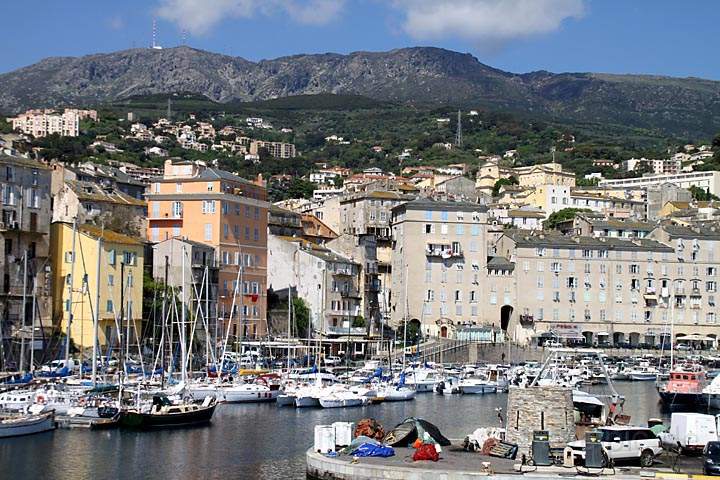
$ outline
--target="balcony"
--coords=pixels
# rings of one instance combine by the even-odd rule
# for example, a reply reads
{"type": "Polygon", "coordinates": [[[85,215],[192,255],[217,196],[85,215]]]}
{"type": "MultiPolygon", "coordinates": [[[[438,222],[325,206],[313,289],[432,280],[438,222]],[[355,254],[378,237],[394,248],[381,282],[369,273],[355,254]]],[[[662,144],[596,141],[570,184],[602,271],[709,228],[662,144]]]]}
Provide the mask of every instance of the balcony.
{"type": "Polygon", "coordinates": [[[459,243],[453,241],[453,244],[429,243],[427,244],[425,252],[427,257],[437,257],[445,259],[455,258],[459,258],[463,256],[459,243]]]}

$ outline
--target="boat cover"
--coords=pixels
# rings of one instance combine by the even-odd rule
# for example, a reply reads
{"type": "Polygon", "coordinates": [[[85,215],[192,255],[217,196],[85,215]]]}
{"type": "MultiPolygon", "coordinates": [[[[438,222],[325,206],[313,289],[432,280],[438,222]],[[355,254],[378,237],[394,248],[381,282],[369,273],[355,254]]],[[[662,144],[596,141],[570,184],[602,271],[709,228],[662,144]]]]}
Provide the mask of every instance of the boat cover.
{"type": "Polygon", "coordinates": [[[426,432],[430,439],[442,446],[448,446],[452,444],[440,431],[434,424],[419,418],[411,417],[404,420],[385,436],[383,443],[393,446],[399,446],[406,447],[410,445],[417,439],[427,442],[426,432]]]}

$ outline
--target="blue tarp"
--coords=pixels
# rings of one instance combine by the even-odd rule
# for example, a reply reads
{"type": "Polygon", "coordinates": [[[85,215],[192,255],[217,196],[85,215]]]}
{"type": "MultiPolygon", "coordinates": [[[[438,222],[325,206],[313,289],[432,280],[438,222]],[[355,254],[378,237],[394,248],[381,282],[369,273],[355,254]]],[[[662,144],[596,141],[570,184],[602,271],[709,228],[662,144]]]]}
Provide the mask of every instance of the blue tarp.
{"type": "Polygon", "coordinates": [[[352,452],[352,455],[359,457],[389,457],[394,456],[394,449],[391,447],[383,445],[378,445],[371,443],[363,443],[352,452]]]}

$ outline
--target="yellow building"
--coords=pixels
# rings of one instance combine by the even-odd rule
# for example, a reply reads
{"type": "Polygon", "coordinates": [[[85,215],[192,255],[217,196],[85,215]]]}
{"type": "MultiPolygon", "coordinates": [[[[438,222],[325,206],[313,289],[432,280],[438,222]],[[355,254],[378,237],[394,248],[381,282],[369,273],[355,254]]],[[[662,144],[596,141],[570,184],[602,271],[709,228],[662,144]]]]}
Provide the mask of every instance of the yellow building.
{"type": "Polygon", "coordinates": [[[91,348],[93,343],[93,316],[96,310],[98,286],[98,255],[100,255],[99,270],[99,319],[98,338],[100,345],[118,344],[117,327],[122,312],[124,325],[131,321],[130,340],[133,345],[141,335],[143,272],[143,245],[140,240],[92,225],[78,225],[75,235],[75,259],[73,263],[73,225],[56,221],[51,228],[51,253],[53,277],[53,324],[59,326],[64,334],[67,330],[67,323],[72,311],[71,338],[78,348],[91,348]],[[138,328],[136,338],[133,326],[138,328]],[[125,292],[121,296],[121,283],[125,292]],[[124,271],[124,283],[120,280],[124,271]],[[72,302],[70,297],[72,288],[72,302]]]}

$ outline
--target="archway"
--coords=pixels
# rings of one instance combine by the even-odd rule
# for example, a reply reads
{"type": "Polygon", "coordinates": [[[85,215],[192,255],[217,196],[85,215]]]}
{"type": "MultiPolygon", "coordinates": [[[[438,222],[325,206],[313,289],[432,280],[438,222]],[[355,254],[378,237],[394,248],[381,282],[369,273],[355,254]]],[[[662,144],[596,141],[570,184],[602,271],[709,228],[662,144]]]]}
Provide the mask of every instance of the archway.
{"type": "Polygon", "coordinates": [[[507,332],[513,311],[513,307],[509,305],[505,305],[501,307],[501,329],[505,332],[507,332]]]}
{"type": "Polygon", "coordinates": [[[442,325],[440,329],[440,336],[443,338],[447,338],[448,334],[448,328],[446,325],[442,325]]]}
{"type": "Polygon", "coordinates": [[[638,346],[640,342],[640,333],[636,332],[631,332],[629,335],[629,343],[634,347],[638,346]]]}
{"type": "Polygon", "coordinates": [[[585,331],[581,333],[583,337],[586,345],[591,346],[593,345],[593,332],[591,331],[585,331]]]}
{"type": "Polygon", "coordinates": [[[624,333],[622,332],[615,332],[613,335],[613,344],[614,346],[618,346],[619,344],[624,343],[624,333]]]}

